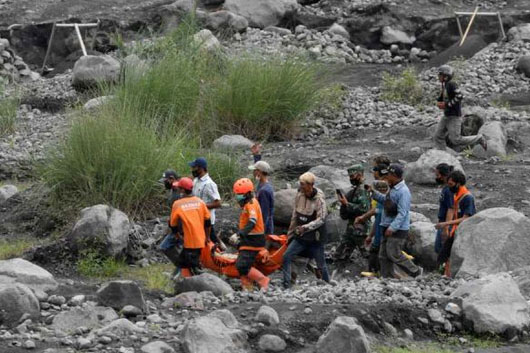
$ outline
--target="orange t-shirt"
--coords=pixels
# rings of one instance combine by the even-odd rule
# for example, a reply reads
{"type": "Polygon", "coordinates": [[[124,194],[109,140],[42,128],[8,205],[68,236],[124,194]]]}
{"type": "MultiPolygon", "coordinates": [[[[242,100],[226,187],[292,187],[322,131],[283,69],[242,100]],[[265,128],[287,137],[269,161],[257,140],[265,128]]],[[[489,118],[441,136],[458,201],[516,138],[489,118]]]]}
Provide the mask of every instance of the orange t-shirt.
{"type": "Polygon", "coordinates": [[[239,229],[243,229],[248,223],[251,218],[255,219],[256,223],[254,227],[249,234],[264,234],[265,230],[261,209],[258,201],[255,197],[251,201],[245,204],[240,214],[239,229]]]}
{"type": "Polygon", "coordinates": [[[195,196],[181,198],[174,202],[171,213],[170,224],[173,227],[177,226],[179,221],[181,221],[184,240],[184,248],[193,249],[203,248],[205,246],[206,238],[204,224],[206,220],[210,219],[210,213],[205,203],[199,198],[195,196]]]}

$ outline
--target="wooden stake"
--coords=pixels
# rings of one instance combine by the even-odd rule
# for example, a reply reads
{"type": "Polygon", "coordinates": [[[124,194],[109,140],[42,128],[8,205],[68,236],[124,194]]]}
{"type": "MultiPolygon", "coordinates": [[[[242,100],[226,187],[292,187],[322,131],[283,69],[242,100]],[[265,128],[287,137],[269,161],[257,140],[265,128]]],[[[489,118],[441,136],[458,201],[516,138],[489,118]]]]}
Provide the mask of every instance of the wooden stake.
{"type": "Polygon", "coordinates": [[[469,23],[464,34],[460,43],[459,46],[462,46],[466,39],[471,27],[474,20],[478,12],[479,8],[477,5],[472,15],[469,23]]]}

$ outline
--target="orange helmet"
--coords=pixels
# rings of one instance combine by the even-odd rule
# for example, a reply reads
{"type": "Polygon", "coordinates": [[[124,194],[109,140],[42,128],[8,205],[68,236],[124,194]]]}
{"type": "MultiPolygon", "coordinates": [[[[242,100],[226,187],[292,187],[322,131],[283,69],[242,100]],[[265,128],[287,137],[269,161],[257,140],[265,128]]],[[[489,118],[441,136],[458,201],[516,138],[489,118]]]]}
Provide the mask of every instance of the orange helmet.
{"type": "Polygon", "coordinates": [[[245,194],[254,190],[254,186],[251,180],[247,178],[241,178],[235,182],[233,188],[233,192],[236,194],[245,194]]]}

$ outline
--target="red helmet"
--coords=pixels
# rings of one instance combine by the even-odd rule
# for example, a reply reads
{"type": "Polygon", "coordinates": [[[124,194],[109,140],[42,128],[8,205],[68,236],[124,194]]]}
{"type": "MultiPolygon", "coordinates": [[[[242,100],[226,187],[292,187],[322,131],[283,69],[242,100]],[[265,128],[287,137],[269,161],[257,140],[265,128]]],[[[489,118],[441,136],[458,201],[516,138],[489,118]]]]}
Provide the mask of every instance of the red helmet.
{"type": "Polygon", "coordinates": [[[251,180],[247,178],[241,178],[235,182],[233,188],[233,192],[236,194],[245,194],[254,190],[254,186],[251,180]]]}
{"type": "Polygon", "coordinates": [[[177,186],[183,189],[190,191],[193,189],[193,182],[190,178],[186,177],[182,177],[177,183],[177,186]]]}

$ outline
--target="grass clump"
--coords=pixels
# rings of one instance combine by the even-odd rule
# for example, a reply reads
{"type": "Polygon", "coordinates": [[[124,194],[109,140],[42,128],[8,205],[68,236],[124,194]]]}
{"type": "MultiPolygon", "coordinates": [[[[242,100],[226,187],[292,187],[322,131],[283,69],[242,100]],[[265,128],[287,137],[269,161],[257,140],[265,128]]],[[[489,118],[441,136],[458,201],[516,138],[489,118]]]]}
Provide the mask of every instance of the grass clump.
{"type": "Polygon", "coordinates": [[[378,346],[374,348],[374,353],[455,353],[458,352],[452,349],[444,348],[437,346],[433,344],[426,344],[424,345],[416,346],[398,347],[394,347],[378,346]]]}
{"type": "Polygon", "coordinates": [[[80,256],[77,262],[77,270],[80,275],[87,277],[104,279],[118,277],[120,273],[124,271],[127,265],[123,262],[112,257],[107,257],[92,249],[86,250],[80,253],[80,256]]]}
{"type": "Polygon", "coordinates": [[[397,74],[391,74],[387,72],[383,73],[382,77],[381,98],[382,100],[390,102],[402,103],[414,106],[421,105],[426,98],[424,88],[421,83],[417,72],[414,68],[410,67],[397,74]]]}
{"type": "Polygon", "coordinates": [[[0,239],[0,260],[3,260],[20,257],[28,250],[37,245],[40,244],[40,241],[36,239],[24,238],[18,238],[16,239],[0,239]]]}
{"type": "Polygon", "coordinates": [[[0,137],[13,133],[15,130],[17,118],[17,110],[20,104],[19,98],[16,96],[5,96],[5,85],[4,81],[0,80],[0,137]]]}
{"type": "Polygon", "coordinates": [[[173,272],[175,266],[168,264],[153,264],[145,267],[128,267],[126,271],[123,273],[123,277],[140,281],[149,290],[163,292],[167,294],[174,294],[174,288],[173,283],[169,275],[173,272]]]}

